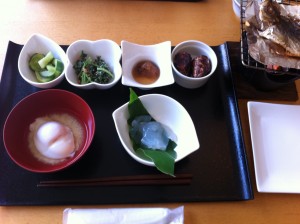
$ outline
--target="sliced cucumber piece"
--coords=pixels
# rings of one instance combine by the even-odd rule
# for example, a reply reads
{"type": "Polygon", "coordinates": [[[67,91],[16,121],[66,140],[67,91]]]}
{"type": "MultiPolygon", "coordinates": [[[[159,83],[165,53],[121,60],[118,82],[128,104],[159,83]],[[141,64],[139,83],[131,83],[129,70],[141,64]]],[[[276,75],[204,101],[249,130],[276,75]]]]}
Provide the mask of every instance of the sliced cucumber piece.
{"type": "Polygon", "coordinates": [[[54,79],[52,78],[54,77],[46,77],[40,76],[42,75],[38,72],[35,72],[36,76],[36,77],[38,81],[39,82],[43,83],[48,82],[54,79]]]}
{"type": "Polygon", "coordinates": [[[48,71],[54,74],[56,72],[56,68],[52,65],[47,65],[46,68],[48,71]]]}
{"type": "Polygon", "coordinates": [[[35,71],[36,77],[39,83],[40,82],[47,82],[51,81],[56,78],[62,73],[64,69],[64,65],[62,61],[58,59],[55,59],[53,53],[50,51],[45,55],[38,53],[34,54],[31,58],[29,64],[30,68],[35,71]]]}
{"type": "Polygon", "coordinates": [[[61,73],[62,75],[63,69],[64,71],[64,66],[63,62],[58,59],[53,59],[53,63],[55,67],[55,76],[58,77],[61,73]]]}
{"type": "Polygon", "coordinates": [[[48,78],[52,78],[52,80],[55,72],[46,70],[38,73],[43,77],[48,78]]]}
{"type": "Polygon", "coordinates": [[[50,65],[48,65],[46,66],[47,70],[45,70],[38,73],[43,77],[47,78],[51,78],[54,79],[55,70],[54,66],[50,65]]]}
{"type": "Polygon", "coordinates": [[[35,53],[34,56],[33,54],[29,61],[29,65],[32,70],[35,71],[39,72],[43,70],[39,64],[38,61],[45,57],[44,55],[39,53],[35,53]]]}
{"type": "Polygon", "coordinates": [[[54,57],[52,52],[51,51],[47,53],[46,56],[39,60],[38,63],[43,70],[51,61],[52,61],[54,57]]]}

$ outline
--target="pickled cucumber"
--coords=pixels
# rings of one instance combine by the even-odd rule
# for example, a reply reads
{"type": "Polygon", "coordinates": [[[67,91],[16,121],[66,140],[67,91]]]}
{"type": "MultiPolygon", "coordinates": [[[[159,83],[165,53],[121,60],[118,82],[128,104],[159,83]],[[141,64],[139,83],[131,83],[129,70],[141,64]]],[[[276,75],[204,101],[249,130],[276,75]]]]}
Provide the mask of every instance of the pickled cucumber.
{"type": "Polygon", "coordinates": [[[36,76],[36,77],[38,81],[39,82],[43,83],[48,82],[54,79],[51,77],[43,77],[39,72],[35,72],[36,76]]]}
{"type": "Polygon", "coordinates": [[[33,54],[29,61],[29,66],[35,73],[38,82],[47,82],[51,81],[61,75],[64,69],[64,65],[62,61],[58,59],[54,58],[53,54],[50,50],[46,55],[39,53],[37,53],[33,54]]]}
{"type": "Polygon", "coordinates": [[[40,67],[44,69],[53,59],[54,57],[51,51],[47,53],[46,56],[45,56],[38,61],[38,63],[40,66],[40,67]]]}
{"type": "Polygon", "coordinates": [[[55,77],[57,77],[62,73],[64,69],[64,65],[63,62],[57,59],[53,59],[52,64],[54,65],[55,69],[55,77]]]}
{"type": "Polygon", "coordinates": [[[48,78],[52,78],[52,79],[54,78],[55,70],[54,66],[50,65],[48,65],[46,66],[47,70],[45,70],[38,73],[43,77],[48,78]]]}
{"type": "Polygon", "coordinates": [[[45,57],[44,55],[39,53],[35,53],[30,59],[29,64],[30,68],[34,71],[35,71],[39,72],[43,70],[39,64],[38,61],[45,57]]]}

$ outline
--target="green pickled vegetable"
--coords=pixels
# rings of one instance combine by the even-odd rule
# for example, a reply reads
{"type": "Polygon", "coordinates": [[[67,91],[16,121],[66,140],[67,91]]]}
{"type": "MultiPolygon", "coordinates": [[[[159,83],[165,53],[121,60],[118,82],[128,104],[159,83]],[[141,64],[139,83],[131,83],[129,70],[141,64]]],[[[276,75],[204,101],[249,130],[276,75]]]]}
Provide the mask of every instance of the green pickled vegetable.
{"type": "Polygon", "coordinates": [[[33,54],[29,61],[29,66],[35,73],[38,82],[42,82],[42,83],[51,81],[58,77],[60,75],[61,75],[64,69],[64,65],[62,61],[58,59],[54,58],[53,53],[49,51],[46,55],[40,54],[42,53],[37,53],[33,54]]]}
{"type": "Polygon", "coordinates": [[[35,72],[36,77],[38,81],[39,82],[43,83],[48,82],[54,79],[51,77],[43,77],[39,72],[35,72]]]}
{"type": "Polygon", "coordinates": [[[43,67],[42,69],[38,62],[40,60],[45,57],[44,56],[44,55],[39,53],[35,53],[30,59],[29,64],[30,68],[34,71],[35,71],[39,72],[43,70],[43,67]]]}
{"type": "Polygon", "coordinates": [[[51,51],[47,53],[46,56],[45,56],[41,59],[38,61],[38,63],[40,66],[40,67],[44,69],[53,59],[54,57],[51,51]]]}
{"type": "Polygon", "coordinates": [[[46,66],[47,70],[41,71],[39,74],[44,77],[49,78],[53,78],[55,73],[55,67],[51,65],[48,65],[46,66]]]}
{"type": "Polygon", "coordinates": [[[63,72],[64,68],[64,64],[62,63],[63,62],[57,59],[53,59],[52,64],[54,65],[55,69],[55,77],[57,77],[63,72]]]}

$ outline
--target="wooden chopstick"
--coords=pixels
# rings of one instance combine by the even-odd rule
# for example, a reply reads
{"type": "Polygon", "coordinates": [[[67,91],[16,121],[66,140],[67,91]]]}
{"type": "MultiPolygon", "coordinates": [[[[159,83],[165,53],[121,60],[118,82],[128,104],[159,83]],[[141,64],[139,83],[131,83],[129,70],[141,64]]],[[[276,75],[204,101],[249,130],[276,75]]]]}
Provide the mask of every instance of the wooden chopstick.
{"type": "Polygon", "coordinates": [[[117,186],[140,185],[177,185],[190,184],[192,180],[192,174],[179,174],[174,177],[166,175],[160,174],[155,175],[140,175],[130,176],[108,177],[101,178],[83,179],[57,180],[52,180],[40,181],[37,185],[37,187],[66,187],[87,186],[117,186]]]}

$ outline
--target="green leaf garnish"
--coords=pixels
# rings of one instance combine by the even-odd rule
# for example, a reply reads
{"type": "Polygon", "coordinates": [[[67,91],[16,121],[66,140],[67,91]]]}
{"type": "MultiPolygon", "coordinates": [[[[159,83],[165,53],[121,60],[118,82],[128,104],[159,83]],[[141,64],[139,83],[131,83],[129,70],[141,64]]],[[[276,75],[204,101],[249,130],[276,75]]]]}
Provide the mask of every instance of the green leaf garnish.
{"type": "MultiPolygon", "coordinates": [[[[156,150],[144,148],[132,138],[131,139],[132,143],[135,151],[138,156],[142,158],[153,162],[158,170],[164,173],[169,175],[174,176],[174,169],[176,156],[176,151],[174,150],[177,145],[175,142],[170,139],[166,150],[164,151],[160,150],[156,150]]],[[[142,103],[135,92],[130,87],[130,98],[128,106],[129,117],[128,122],[129,127],[131,128],[131,122],[138,116],[147,115],[151,116],[142,103]]]]}
{"type": "Polygon", "coordinates": [[[150,115],[142,103],[139,99],[137,95],[133,90],[134,89],[130,88],[130,100],[128,106],[129,116],[128,123],[131,124],[132,120],[134,120],[135,117],[143,115],[150,115]]]}

